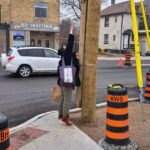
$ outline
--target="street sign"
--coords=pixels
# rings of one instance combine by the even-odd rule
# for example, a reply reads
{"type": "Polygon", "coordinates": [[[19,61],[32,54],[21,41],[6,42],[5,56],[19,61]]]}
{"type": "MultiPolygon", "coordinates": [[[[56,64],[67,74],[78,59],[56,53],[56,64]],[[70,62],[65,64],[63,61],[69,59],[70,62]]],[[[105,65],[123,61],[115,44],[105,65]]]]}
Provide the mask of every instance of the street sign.
{"type": "Polygon", "coordinates": [[[44,24],[34,23],[20,22],[16,23],[14,21],[11,25],[11,29],[14,30],[22,30],[26,31],[24,30],[29,31],[46,31],[55,32],[59,32],[60,30],[60,29],[59,25],[49,24],[44,24]]]}

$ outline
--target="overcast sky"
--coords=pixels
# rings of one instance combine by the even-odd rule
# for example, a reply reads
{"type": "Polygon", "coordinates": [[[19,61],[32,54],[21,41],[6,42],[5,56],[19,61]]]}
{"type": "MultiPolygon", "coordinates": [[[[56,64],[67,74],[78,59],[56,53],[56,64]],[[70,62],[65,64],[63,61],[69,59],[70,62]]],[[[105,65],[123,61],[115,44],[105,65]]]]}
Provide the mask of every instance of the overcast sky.
{"type": "MultiPolygon", "coordinates": [[[[117,3],[123,2],[128,0],[116,0],[116,4],[117,3]]],[[[139,0],[135,0],[135,2],[141,1],[139,0]]]]}
{"type": "MultiPolygon", "coordinates": [[[[66,15],[68,18],[69,14],[68,16],[68,11],[65,10],[67,9],[61,8],[61,18],[66,18],[66,15]]],[[[110,6],[111,4],[111,0],[107,0],[106,2],[101,5],[101,9],[105,9],[105,8],[110,6]]],[[[128,0],[116,0],[116,3],[122,3],[120,2],[130,1],[128,0]]],[[[135,0],[135,2],[139,2],[141,0],[135,0]]]]}
{"type": "MultiPolygon", "coordinates": [[[[117,3],[128,1],[129,0],[116,0],[116,4],[117,3]]],[[[141,1],[139,0],[135,0],[135,2],[141,1]]],[[[110,1],[111,3],[111,0],[107,0],[110,1]]]]}

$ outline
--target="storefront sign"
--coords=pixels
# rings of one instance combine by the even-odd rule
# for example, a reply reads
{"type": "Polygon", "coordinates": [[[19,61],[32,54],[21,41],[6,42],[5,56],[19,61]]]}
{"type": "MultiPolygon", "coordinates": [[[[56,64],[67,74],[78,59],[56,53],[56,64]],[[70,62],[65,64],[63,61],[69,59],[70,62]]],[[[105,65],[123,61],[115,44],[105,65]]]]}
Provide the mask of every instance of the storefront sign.
{"type": "Polygon", "coordinates": [[[48,24],[43,24],[31,23],[27,23],[24,22],[20,23],[14,23],[11,25],[11,29],[14,30],[21,30],[36,31],[48,31],[55,32],[59,32],[60,29],[58,25],[48,24]]]}

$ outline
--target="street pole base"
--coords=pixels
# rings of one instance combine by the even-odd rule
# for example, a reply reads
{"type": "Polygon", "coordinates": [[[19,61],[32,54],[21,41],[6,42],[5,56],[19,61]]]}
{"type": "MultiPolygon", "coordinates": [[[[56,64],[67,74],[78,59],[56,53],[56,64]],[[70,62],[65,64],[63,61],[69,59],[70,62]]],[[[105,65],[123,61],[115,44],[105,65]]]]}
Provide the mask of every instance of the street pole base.
{"type": "Polygon", "coordinates": [[[103,150],[138,150],[138,146],[135,141],[131,140],[130,141],[128,145],[122,146],[117,146],[112,144],[108,144],[105,140],[106,139],[102,139],[97,143],[103,148],[105,149],[103,150]]]}
{"type": "Polygon", "coordinates": [[[145,99],[141,102],[148,104],[150,104],[150,100],[145,99]]]}
{"type": "Polygon", "coordinates": [[[130,67],[132,66],[132,64],[128,64],[126,63],[123,65],[130,67]]]}

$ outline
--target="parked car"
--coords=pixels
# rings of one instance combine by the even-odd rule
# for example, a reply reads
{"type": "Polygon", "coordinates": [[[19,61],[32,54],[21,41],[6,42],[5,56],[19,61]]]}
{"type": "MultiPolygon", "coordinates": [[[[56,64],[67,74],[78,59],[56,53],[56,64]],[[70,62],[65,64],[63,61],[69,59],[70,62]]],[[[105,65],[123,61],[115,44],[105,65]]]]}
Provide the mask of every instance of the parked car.
{"type": "Polygon", "coordinates": [[[10,73],[15,73],[24,78],[28,77],[33,73],[56,73],[59,60],[60,60],[60,56],[58,55],[56,50],[50,48],[38,47],[19,47],[21,48],[14,47],[16,48],[11,48],[8,54],[1,54],[1,64],[4,69],[5,70],[10,73]]]}

